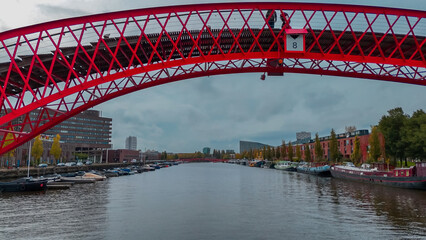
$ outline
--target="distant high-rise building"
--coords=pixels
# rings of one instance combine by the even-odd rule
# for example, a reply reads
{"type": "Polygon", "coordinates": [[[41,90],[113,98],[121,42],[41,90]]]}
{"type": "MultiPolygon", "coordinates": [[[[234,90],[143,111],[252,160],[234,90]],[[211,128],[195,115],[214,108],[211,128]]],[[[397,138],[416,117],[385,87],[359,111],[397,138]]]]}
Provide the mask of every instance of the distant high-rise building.
{"type": "Polygon", "coordinates": [[[125,147],[125,149],[132,150],[136,150],[137,148],[137,137],[135,136],[130,136],[126,138],[125,147]]]}
{"type": "Polygon", "coordinates": [[[296,139],[299,140],[309,139],[310,141],[311,137],[311,132],[306,132],[302,131],[304,132],[297,132],[296,135],[296,139]]]}

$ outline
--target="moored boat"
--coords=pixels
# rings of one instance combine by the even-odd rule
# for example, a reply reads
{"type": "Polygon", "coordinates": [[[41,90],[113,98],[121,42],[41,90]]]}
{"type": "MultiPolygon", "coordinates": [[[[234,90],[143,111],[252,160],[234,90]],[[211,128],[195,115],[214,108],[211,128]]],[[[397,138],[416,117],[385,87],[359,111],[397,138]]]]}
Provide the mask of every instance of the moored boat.
{"type": "Polygon", "coordinates": [[[23,178],[19,179],[9,182],[0,182],[0,192],[17,192],[36,191],[42,191],[46,190],[48,180],[46,179],[34,179],[30,177],[26,177],[28,178],[23,178]]]}
{"type": "Polygon", "coordinates": [[[305,173],[313,175],[315,175],[323,177],[330,177],[331,175],[330,170],[330,166],[328,165],[324,165],[320,163],[316,163],[312,164],[308,163],[304,163],[306,164],[302,164],[297,167],[297,172],[305,173]]]}
{"type": "Polygon", "coordinates": [[[377,168],[369,168],[355,167],[352,162],[348,162],[343,165],[335,165],[330,168],[330,171],[333,177],[336,178],[347,179],[370,183],[386,185],[396,187],[404,188],[419,189],[426,190],[426,162],[420,162],[416,163],[416,165],[409,168],[396,168],[391,171],[378,170],[377,168]]]}
{"type": "Polygon", "coordinates": [[[99,175],[94,173],[88,172],[89,173],[85,173],[82,177],[82,178],[87,179],[94,179],[96,181],[102,181],[106,179],[106,176],[102,175],[99,175]]]}
{"type": "Polygon", "coordinates": [[[82,176],[68,177],[63,177],[61,176],[60,180],[63,182],[74,182],[76,184],[94,183],[96,182],[96,180],[92,178],[83,178],[82,176]]]}
{"type": "Polygon", "coordinates": [[[277,162],[278,163],[274,165],[275,169],[289,171],[296,171],[297,165],[298,164],[293,162],[287,161],[281,161],[277,162]]]}

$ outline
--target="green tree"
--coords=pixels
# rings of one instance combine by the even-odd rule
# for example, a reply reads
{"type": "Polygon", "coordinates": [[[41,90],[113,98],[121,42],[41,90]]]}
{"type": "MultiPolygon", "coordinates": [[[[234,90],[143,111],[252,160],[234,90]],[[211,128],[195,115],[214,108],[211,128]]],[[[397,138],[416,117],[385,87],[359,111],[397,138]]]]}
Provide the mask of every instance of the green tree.
{"type": "Polygon", "coordinates": [[[356,165],[358,165],[360,162],[362,155],[361,156],[360,145],[360,140],[357,135],[356,137],[355,135],[354,145],[354,149],[350,157],[351,161],[356,165]]]}
{"type": "Polygon", "coordinates": [[[287,156],[287,148],[284,140],[282,140],[281,151],[281,155],[282,159],[285,159],[287,156]]]}
{"type": "Polygon", "coordinates": [[[297,145],[296,148],[296,153],[297,161],[300,162],[302,158],[301,146],[299,145],[297,145]]]}
{"type": "Polygon", "coordinates": [[[291,142],[289,142],[288,147],[288,155],[289,161],[293,161],[293,147],[291,142]]]}
{"type": "Polygon", "coordinates": [[[397,159],[400,159],[401,163],[403,158],[405,157],[405,142],[401,141],[402,137],[402,128],[404,124],[408,117],[403,111],[402,108],[399,107],[389,110],[387,116],[383,116],[379,122],[378,127],[379,131],[382,133],[385,140],[385,148],[386,152],[393,160],[394,164],[396,164],[397,159]]]}
{"type": "Polygon", "coordinates": [[[336,162],[338,160],[339,156],[338,144],[336,136],[334,129],[332,129],[331,132],[331,138],[329,144],[331,145],[329,146],[330,152],[330,162],[336,162]]]}
{"type": "Polygon", "coordinates": [[[316,133],[315,142],[315,162],[320,162],[322,160],[323,156],[323,151],[318,135],[318,133],[316,133]]]}
{"type": "Polygon", "coordinates": [[[279,146],[277,146],[276,150],[275,153],[276,151],[275,155],[276,159],[280,159],[281,155],[281,147],[279,146]]]}
{"type": "Polygon", "coordinates": [[[88,155],[87,153],[77,152],[74,154],[76,158],[76,160],[81,161],[88,159],[88,155]]]}
{"type": "Polygon", "coordinates": [[[60,146],[60,135],[58,134],[54,137],[52,146],[50,150],[50,154],[55,158],[56,162],[58,161],[61,155],[62,151],[61,147],[60,146]]]}
{"type": "Polygon", "coordinates": [[[305,157],[305,161],[307,162],[311,162],[311,153],[309,148],[309,144],[305,144],[305,151],[304,149],[305,157]]]}
{"type": "Polygon", "coordinates": [[[35,163],[35,165],[38,165],[40,161],[40,159],[42,155],[44,150],[43,147],[42,141],[40,135],[38,135],[35,139],[32,147],[31,154],[34,159],[35,163]]]}
{"type": "Polygon", "coordinates": [[[370,160],[374,162],[377,162],[381,154],[380,142],[379,138],[379,134],[377,126],[372,126],[371,133],[369,137],[369,146],[370,144],[369,152],[370,160]]]}
{"type": "Polygon", "coordinates": [[[405,123],[402,129],[402,135],[401,140],[403,141],[403,145],[406,146],[406,156],[412,159],[426,160],[426,113],[422,110],[417,110],[405,123]]]}

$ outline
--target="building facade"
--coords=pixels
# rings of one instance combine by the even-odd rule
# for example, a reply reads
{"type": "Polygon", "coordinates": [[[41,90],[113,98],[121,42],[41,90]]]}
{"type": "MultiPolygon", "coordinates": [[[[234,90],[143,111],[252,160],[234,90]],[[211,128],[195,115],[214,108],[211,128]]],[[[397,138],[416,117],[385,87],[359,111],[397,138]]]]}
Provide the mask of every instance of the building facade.
{"type": "MultiPolygon", "coordinates": [[[[358,137],[360,141],[361,161],[364,162],[368,159],[369,141],[369,137],[370,135],[368,130],[357,130],[350,133],[346,133],[336,134],[338,149],[341,154],[343,158],[349,159],[354,150],[355,137],[358,137]]],[[[305,148],[309,147],[311,158],[314,159],[316,158],[315,153],[315,142],[316,141],[312,140],[307,143],[303,144],[298,144],[296,140],[296,142],[292,142],[293,148],[293,153],[295,153],[298,146],[300,146],[302,155],[302,159],[305,159],[305,148]]],[[[331,136],[319,137],[321,146],[323,150],[324,155],[321,157],[330,161],[330,144],[331,136]]],[[[381,140],[383,144],[383,139],[381,139],[381,140]]]]}
{"type": "MultiPolygon", "coordinates": [[[[102,117],[101,112],[96,110],[87,110],[68,119],[48,130],[44,133],[40,135],[43,143],[43,153],[41,158],[41,162],[51,163],[75,161],[82,159],[81,157],[97,162],[102,162],[102,150],[111,148],[112,122],[111,118],[102,117]],[[62,151],[60,159],[55,159],[50,155],[50,151],[54,138],[58,133],[60,137],[60,144],[62,151]]],[[[7,159],[3,156],[0,162],[1,167],[16,165],[17,166],[26,166],[27,163],[30,144],[33,145],[34,139],[16,148],[14,157],[7,159]]],[[[34,111],[30,113],[30,118],[33,122],[39,115],[40,111],[34,111]]]]}
{"type": "Polygon", "coordinates": [[[137,137],[135,136],[130,136],[126,138],[125,145],[125,149],[133,150],[137,150],[137,137]]]}
{"type": "Polygon", "coordinates": [[[126,149],[119,149],[115,150],[108,150],[104,151],[103,156],[107,163],[121,163],[130,162],[133,160],[137,160],[135,161],[140,162],[140,155],[139,151],[126,149]]]}
{"type": "Polygon", "coordinates": [[[306,132],[302,131],[304,132],[298,132],[296,133],[296,137],[297,141],[301,141],[302,140],[307,139],[311,140],[311,132],[306,132]]]}
{"type": "Polygon", "coordinates": [[[246,141],[240,141],[240,153],[247,152],[251,150],[259,150],[264,148],[262,147],[267,147],[268,145],[256,142],[246,141]]]}

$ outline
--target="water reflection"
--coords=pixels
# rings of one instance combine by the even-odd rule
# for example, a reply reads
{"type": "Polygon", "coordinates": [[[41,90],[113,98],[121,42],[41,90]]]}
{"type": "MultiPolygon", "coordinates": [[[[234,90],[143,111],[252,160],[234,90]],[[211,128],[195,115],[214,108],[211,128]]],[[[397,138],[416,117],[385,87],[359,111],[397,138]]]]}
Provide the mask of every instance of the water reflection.
{"type": "Polygon", "coordinates": [[[35,193],[12,193],[0,195],[0,234],[0,239],[104,239],[105,225],[100,223],[106,222],[106,211],[108,182],[98,182],[94,184],[82,185],[77,185],[68,190],[49,190],[45,193],[41,192],[35,193]]]}
{"type": "Polygon", "coordinates": [[[153,172],[115,178],[89,185],[77,185],[68,190],[49,191],[45,193],[15,194],[0,194],[0,239],[159,239],[180,239],[184,240],[199,239],[350,239],[383,239],[424,238],[426,226],[426,191],[401,189],[329,178],[322,178],[304,174],[226,164],[194,164],[181,165],[153,172]]]}
{"type": "Polygon", "coordinates": [[[384,217],[384,221],[391,223],[396,230],[402,230],[405,232],[410,232],[415,235],[426,237],[425,228],[426,230],[426,192],[419,190],[403,189],[348,181],[337,179],[331,179],[330,186],[330,193],[333,197],[334,204],[343,204],[349,202],[353,203],[353,207],[372,210],[377,216],[384,217]]]}

